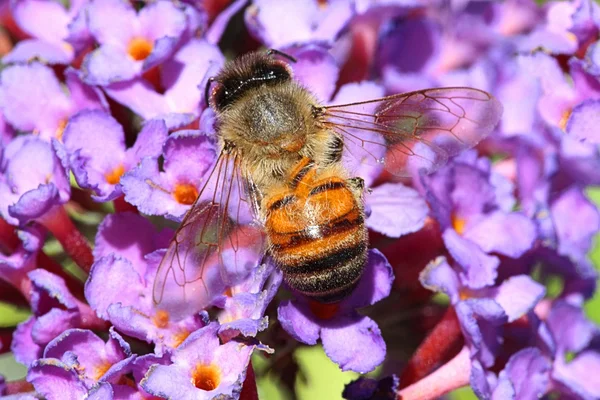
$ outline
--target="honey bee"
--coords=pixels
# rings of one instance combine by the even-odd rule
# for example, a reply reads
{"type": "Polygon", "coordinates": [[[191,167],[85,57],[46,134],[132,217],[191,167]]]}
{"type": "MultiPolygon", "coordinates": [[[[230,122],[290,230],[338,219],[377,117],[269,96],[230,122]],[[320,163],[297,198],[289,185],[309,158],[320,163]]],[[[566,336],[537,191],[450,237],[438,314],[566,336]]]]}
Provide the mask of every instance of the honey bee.
{"type": "Polygon", "coordinates": [[[216,113],[219,156],[199,195],[176,232],[158,268],[153,293],[155,303],[175,315],[188,314],[206,307],[212,300],[258,265],[264,255],[270,256],[283,273],[284,278],[290,288],[322,303],[337,302],[350,294],[359,281],[366,262],[368,245],[364,208],[364,183],[346,164],[346,152],[362,163],[380,165],[393,175],[407,175],[411,169],[429,173],[443,165],[449,157],[474,146],[491,132],[500,119],[503,107],[492,95],[477,89],[462,87],[428,89],[349,104],[326,106],[319,103],[313,94],[293,78],[290,62],[296,61],[292,57],[275,50],[247,54],[226,64],[220,72],[206,83],[206,100],[216,113]]]}

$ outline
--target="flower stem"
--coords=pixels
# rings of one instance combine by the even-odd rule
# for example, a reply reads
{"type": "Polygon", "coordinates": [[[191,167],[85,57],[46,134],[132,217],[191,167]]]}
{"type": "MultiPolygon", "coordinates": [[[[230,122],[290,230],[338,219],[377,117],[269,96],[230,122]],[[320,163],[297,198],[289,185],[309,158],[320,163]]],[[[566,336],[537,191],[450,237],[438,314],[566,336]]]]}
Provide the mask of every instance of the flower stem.
{"type": "Polygon", "coordinates": [[[7,223],[4,219],[0,218],[0,251],[10,254],[16,250],[20,242],[15,230],[15,227],[7,223]]]}
{"type": "Polygon", "coordinates": [[[6,391],[5,395],[18,394],[28,392],[33,392],[34,390],[33,385],[24,379],[15,381],[6,382],[6,391]]]}
{"type": "Polygon", "coordinates": [[[132,212],[138,214],[139,214],[139,210],[133,205],[125,201],[124,196],[121,196],[113,200],[113,204],[114,206],[115,212],[132,212]]]}
{"type": "Polygon", "coordinates": [[[3,354],[7,352],[11,351],[11,345],[14,331],[15,327],[11,327],[9,328],[0,328],[0,354],[3,354]]]}
{"type": "Polygon", "coordinates": [[[240,396],[240,400],[258,400],[258,394],[256,382],[255,375],[251,361],[250,361],[247,368],[246,375],[240,396]]]}
{"type": "Polygon", "coordinates": [[[453,307],[449,307],[442,318],[428,335],[418,348],[408,363],[401,376],[400,383],[400,387],[405,387],[418,381],[428,375],[431,371],[450,357],[453,351],[461,341],[462,335],[459,323],[455,311],[453,307]]]}
{"type": "Polygon", "coordinates": [[[414,399],[425,400],[436,399],[443,395],[468,384],[470,377],[471,362],[468,347],[463,347],[461,351],[455,357],[431,374],[415,383],[399,391],[397,400],[409,400],[414,399]]]}
{"type": "Polygon", "coordinates": [[[17,288],[8,282],[0,281],[0,301],[8,303],[16,306],[25,307],[29,307],[28,298],[24,296],[22,292],[17,288]]]}
{"type": "Polygon", "coordinates": [[[53,234],[62,245],[65,251],[81,269],[89,273],[93,260],[92,251],[86,239],[80,231],[75,226],[68,216],[64,208],[61,206],[56,207],[41,218],[39,222],[53,234]]]}

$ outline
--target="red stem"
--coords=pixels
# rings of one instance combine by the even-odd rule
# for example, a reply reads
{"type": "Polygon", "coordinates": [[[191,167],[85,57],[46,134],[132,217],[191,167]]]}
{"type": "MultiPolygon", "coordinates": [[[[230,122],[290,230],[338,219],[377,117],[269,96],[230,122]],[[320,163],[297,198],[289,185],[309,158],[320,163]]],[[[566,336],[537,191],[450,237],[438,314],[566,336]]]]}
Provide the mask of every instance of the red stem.
{"type": "Polygon", "coordinates": [[[41,218],[39,222],[51,232],[62,245],[65,251],[81,269],[89,273],[93,260],[92,250],[83,234],[78,230],[68,216],[64,208],[62,206],[56,207],[41,218]]]}
{"type": "Polygon", "coordinates": [[[453,307],[449,307],[442,318],[421,344],[409,361],[401,376],[400,383],[400,387],[403,388],[420,380],[429,374],[438,366],[450,358],[458,345],[462,340],[462,335],[459,323],[455,311],[453,307]]]}
{"type": "Polygon", "coordinates": [[[27,299],[19,289],[6,282],[0,280],[0,301],[4,302],[18,306],[25,307],[30,307],[27,299]]]}
{"type": "Polygon", "coordinates": [[[471,362],[468,348],[464,347],[455,357],[428,376],[399,391],[397,398],[399,400],[430,400],[439,398],[451,391],[467,385],[470,379],[471,362]]]}
{"type": "Polygon", "coordinates": [[[7,386],[5,395],[9,395],[29,392],[33,392],[34,388],[32,384],[28,382],[24,379],[15,381],[6,382],[6,386],[7,386]]]}
{"type": "Polygon", "coordinates": [[[10,254],[16,250],[20,244],[20,240],[16,233],[16,228],[5,221],[4,219],[0,218],[0,251],[10,254]]]}
{"type": "Polygon", "coordinates": [[[139,210],[133,205],[125,201],[124,196],[121,196],[113,200],[113,204],[115,209],[115,212],[132,212],[138,214],[139,214],[139,210]]]}
{"type": "Polygon", "coordinates": [[[250,361],[247,368],[245,381],[244,382],[240,396],[240,400],[258,400],[258,394],[256,382],[255,375],[251,361],[250,361]]]}
{"type": "Polygon", "coordinates": [[[15,327],[10,327],[12,328],[0,328],[0,354],[3,354],[8,352],[11,351],[11,346],[13,334],[15,327]]]}

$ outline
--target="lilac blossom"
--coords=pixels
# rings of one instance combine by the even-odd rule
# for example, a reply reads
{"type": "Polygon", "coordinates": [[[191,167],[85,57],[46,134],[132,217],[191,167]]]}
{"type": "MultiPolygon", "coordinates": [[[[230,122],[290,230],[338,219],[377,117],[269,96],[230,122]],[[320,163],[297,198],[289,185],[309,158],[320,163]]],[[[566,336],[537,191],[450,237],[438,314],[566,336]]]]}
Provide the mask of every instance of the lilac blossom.
{"type": "Polygon", "coordinates": [[[190,114],[197,118],[207,106],[204,102],[203,96],[205,84],[210,74],[214,74],[223,63],[224,58],[217,46],[202,39],[192,39],[161,65],[160,74],[160,84],[164,89],[163,93],[158,92],[147,80],[140,78],[135,78],[125,82],[115,83],[105,87],[106,93],[112,98],[131,109],[138,114],[147,119],[167,115],[171,113],[190,114]]]}
{"type": "Polygon", "coordinates": [[[164,164],[161,172],[158,167],[158,155],[142,159],[139,165],[121,178],[122,189],[128,202],[137,206],[140,211],[152,215],[163,215],[176,220],[181,219],[198,195],[203,183],[207,179],[210,168],[216,159],[216,145],[214,137],[197,131],[178,131],[166,140],[163,149],[164,164]]]}
{"type": "Polygon", "coordinates": [[[276,48],[309,42],[332,42],[354,14],[350,1],[337,1],[329,3],[326,7],[320,7],[318,0],[312,0],[302,3],[291,1],[260,0],[253,2],[252,6],[247,9],[245,15],[246,23],[253,35],[257,37],[267,46],[276,48]],[[286,20],[281,20],[285,16],[286,20]]]}
{"type": "MultiPolygon", "coordinates": [[[[463,334],[471,352],[471,356],[484,366],[489,368],[493,365],[502,340],[500,327],[508,322],[514,321],[531,311],[542,298],[545,292],[544,288],[529,277],[524,275],[514,276],[503,282],[500,286],[480,288],[450,265],[445,258],[441,257],[430,264],[421,274],[421,282],[427,288],[447,294],[456,310],[463,334]]],[[[469,268],[477,268],[476,265],[469,268]]]]}
{"type": "Polygon", "coordinates": [[[100,111],[83,111],[70,119],[65,129],[63,140],[65,150],[68,154],[69,164],[79,185],[83,188],[95,190],[97,201],[105,201],[113,199],[123,194],[119,183],[122,175],[137,165],[143,157],[150,157],[159,155],[163,144],[167,136],[167,128],[163,120],[154,120],[146,122],[138,135],[136,142],[130,149],[125,149],[125,138],[123,129],[117,121],[107,113],[100,111]]]}
{"type": "Polygon", "coordinates": [[[253,350],[253,346],[247,346],[233,341],[223,344],[219,344],[219,339],[217,335],[218,323],[211,323],[210,325],[198,330],[188,337],[172,355],[172,365],[155,365],[151,367],[141,382],[142,387],[151,394],[163,397],[176,397],[182,399],[210,399],[221,396],[226,398],[239,396],[245,375],[245,370],[253,350]]]}
{"type": "Polygon", "coordinates": [[[35,58],[40,59],[51,64],[70,64],[82,49],[91,43],[85,24],[85,18],[83,8],[86,4],[86,0],[78,0],[70,2],[67,10],[63,4],[49,1],[31,0],[18,0],[11,3],[11,10],[17,24],[22,30],[32,37],[19,42],[12,51],[3,58],[3,63],[26,62],[35,58]]]}
{"type": "Polygon", "coordinates": [[[440,225],[444,242],[451,256],[465,269],[463,279],[469,280],[469,286],[473,288],[481,288],[495,284],[499,262],[499,258],[491,253],[498,254],[517,259],[532,247],[537,234],[535,224],[523,214],[516,212],[508,212],[513,201],[503,196],[502,186],[495,183],[494,173],[486,160],[476,159],[470,154],[466,154],[461,161],[457,160],[430,176],[422,178],[426,198],[429,202],[434,216],[440,225]]]}
{"type": "Polygon", "coordinates": [[[231,296],[223,295],[213,301],[214,305],[222,309],[218,316],[218,320],[220,324],[219,335],[228,337],[240,334],[246,337],[253,337],[268,327],[269,321],[268,317],[264,315],[267,307],[276,295],[282,280],[282,275],[280,271],[276,271],[272,261],[261,265],[254,269],[246,279],[230,288],[231,296]]]}
{"type": "Polygon", "coordinates": [[[26,378],[34,385],[36,391],[48,399],[60,399],[65,395],[65,391],[71,395],[82,397],[95,390],[97,385],[107,381],[114,391],[119,392],[121,396],[130,395],[133,390],[129,385],[119,383],[119,379],[128,372],[127,369],[137,356],[131,354],[130,345],[117,333],[111,329],[106,343],[91,331],[78,329],[70,329],[58,336],[46,347],[43,357],[33,363],[26,378]]]}
{"type": "Polygon", "coordinates": [[[88,84],[102,85],[129,80],[140,75],[144,71],[163,62],[174,50],[180,36],[186,28],[187,21],[184,10],[167,1],[160,1],[150,4],[138,12],[129,3],[116,0],[92,0],[87,8],[89,29],[92,36],[100,46],[95,50],[87,55],[82,66],[83,78],[88,84]]]}
{"type": "MultiPolygon", "coordinates": [[[[30,318],[1,332],[13,332],[11,352],[28,369],[27,378],[36,391],[16,394],[20,398],[138,399],[143,398],[255,398],[252,360],[255,349],[275,354],[263,362],[274,376],[293,382],[294,352],[297,347],[321,343],[326,355],[342,369],[365,373],[381,366],[383,379],[360,378],[346,387],[343,394],[348,399],[437,398],[468,384],[479,398],[516,399],[555,396],[589,399],[600,397],[598,383],[587,377],[600,374],[599,328],[584,313],[584,304],[597,290],[597,275],[590,255],[600,226],[600,212],[587,194],[589,185],[600,185],[597,121],[600,101],[600,8],[590,0],[538,3],[527,0],[509,0],[504,2],[368,0],[298,1],[253,0],[132,2],[116,0],[75,0],[66,5],[43,0],[15,0],[0,10],[14,46],[4,57],[0,80],[0,257],[1,301],[31,308],[30,318]],[[218,158],[218,119],[203,97],[206,85],[227,60],[257,47],[274,48],[296,58],[289,64],[294,78],[323,105],[358,102],[406,91],[438,86],[468,86],[491,92],[505,107],[500,124],[477,148],[457,156],[430,176],[409,169],[401,178],[384,171],[385,141],[376,131],[345,139],[342,162],[349,177],[364,178],[364,222],[369,231],[369,260],[356,290],[340,303],[322,305],[286,288],[283,274],[268,256],[256,258],[260,240],[235,251],[253,261],[228,281],[218,269],[188,286],[195,297],[172,309],[177,297],[155,304],[153,292],[157,269],[176,227],[199,195],[210,196],[214,187],[204,187],[218,158]],[[210,286],[199,308],[200,285],[210,286]],[[65,250],[54,250],[52,235],[59,240],[65,250]],[[83,268],[75,279],[73,262],[83,268]],[[75,235],[59,236],[62,227],[75,235]]],[[[230,209],[228,217],[248,228],[260,227],[260,217],[230,209]]],[[[0,396],[16,387],[0,378],[0,396]]]]}
{"type": "Polygon", "coordinates": [[[108,109],[107,104],[103,94],[96,88],[86,85],[80,80],[78,71],[71,69],[65,71],[65,83],[68,93],[64,90],[51,68],[38,62],[25,65],[19,64],[7,67],[0,76],[0,108],[6,120],[18,130],[29,132],[33,132],[48,141],[53,138],[61,139],[68,119],[77,112],[88,109],[108,109]]]}
{"type": "Polygon", "coordinates": [[[13,140],[5,149],[2,169],[2,173],[5,178],[0,182],[0,193],[2,193],[0,205],[0,213],[4,219],[13,225],[17,225],[42,216],[55,206],[65,203],[70,198],[70,188],[67,176],[67,170],[57,155],[51,144],[34,135],[24,135],[13,140]],[[31,163],[32,159],[36,159],[37,163],[31,163]]]}
{"type": "Polygon", "coordinates": [[[36,359],[40,358],[47,344],[63,332],[72,328],[85,327],[103,327],[104,323],[96,317],[92,309],[86,304],[74,296],[67,287],[63,278],[50,273],[42,269],[35,269],[28,274],[31,284],[31,304],[33,315],[17,327],[15,338],[12,344],[12,350],[17,360],[26,365],[31,365],[36,359]]]}
{"type": "Polygon", "coordinates": [[[85,287],[86,298],[99,317],[109,321],[122,332],[145,341],[154,343],[158,354],[177,347],[194,331],[205,325],[206,315],[195,315],[176,322],[171,319],[168,313],[154,305],[152,297],[152,287],[157,267],[163,252],[155,250],[165,246],[173,231],[156,232],[149,222],[139,215],[128,213],[121,213],[106,217],[99,227],[94,254],[95,261],[85,287]],[[116,283],[108,291],[104,284],[106,278],[116,283]],[[127,243],[122,240],[126,237],[132,238],[127,243]]]}
{"type": "Polygon", "coordinates": [[[357,313],[356,309],[373,304],[386,297],[390,292],[393,275],[391,268],[384,256],[376,250],[371,250],[369,254],[369,259],[359,285],[348,298],[335,305],[331,316],[326,310],[324,315],[311,309],[307,300],[301,297],[291,301],[285,301],[280,304],[278,310],[278,318],[285,330],[297,340],[312,345],[316,344],[318,339],[321,339],[326,354],[345,371],[349,370],[365,373],[372,370],[384,360],[386,347],[377,324],[370,318],[357,313]]]}

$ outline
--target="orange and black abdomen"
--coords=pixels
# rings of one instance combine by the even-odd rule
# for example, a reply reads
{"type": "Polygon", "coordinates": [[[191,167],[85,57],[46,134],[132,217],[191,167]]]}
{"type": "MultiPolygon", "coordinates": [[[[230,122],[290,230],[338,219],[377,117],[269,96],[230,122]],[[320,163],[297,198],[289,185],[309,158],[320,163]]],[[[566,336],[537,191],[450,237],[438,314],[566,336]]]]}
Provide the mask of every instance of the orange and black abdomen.
{"type": "Polygon", "coordinates": [[[306,159],[295,169],[289,189],[274,196],[266,202],[266,228],[271,256],[283,272],[286,281],[290,287],[318,301],[326,303],[338,301],[344,298],[356,287],[365,265],[367,250],[367,234],[364,222],[363,207],[359,192],[363,190],[352,186],[355,181],[333,176],[319,178],[315,167],[306,159]]]}

